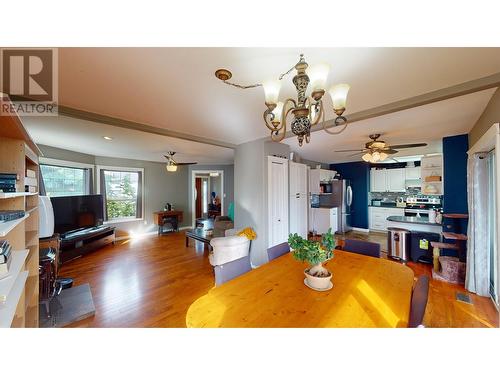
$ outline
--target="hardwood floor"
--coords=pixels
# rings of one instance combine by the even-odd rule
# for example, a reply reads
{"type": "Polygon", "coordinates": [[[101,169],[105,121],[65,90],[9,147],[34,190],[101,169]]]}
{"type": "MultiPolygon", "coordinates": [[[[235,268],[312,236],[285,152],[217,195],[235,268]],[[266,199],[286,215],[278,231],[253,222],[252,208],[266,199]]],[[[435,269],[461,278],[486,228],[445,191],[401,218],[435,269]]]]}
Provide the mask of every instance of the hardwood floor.
{"type": "MultiPolygon", "coordinates": [[[[186,327],[185,319],[187,310],[194,301],[208,292],[214,285],[213,272],[201,243],[190,241],[190,245],[186,249],[184,233],[180,232],[159,237],[149,236],[134,240],[121,241],[63,265],[60,271],[60,277],[73,277],[76,285],[90,283],[96,309],[96,315],[71,325],[71,327],[186,327]]],[[[429,300],[424,321],[427,327],[498,327],[498,313],[489,299],[472,295],[472,305],[456,301],[454,296],[457,291],[466,293],[463,287],[431,280],[429,300]]],[[[424,273],[430,274],[430,266],[409,263],[416,275],[424,273]]],[[[370,240],[385,241],[385,236],[377,234],[366,235],[355,233],[350,236],[360,236],[370,240]]]]}

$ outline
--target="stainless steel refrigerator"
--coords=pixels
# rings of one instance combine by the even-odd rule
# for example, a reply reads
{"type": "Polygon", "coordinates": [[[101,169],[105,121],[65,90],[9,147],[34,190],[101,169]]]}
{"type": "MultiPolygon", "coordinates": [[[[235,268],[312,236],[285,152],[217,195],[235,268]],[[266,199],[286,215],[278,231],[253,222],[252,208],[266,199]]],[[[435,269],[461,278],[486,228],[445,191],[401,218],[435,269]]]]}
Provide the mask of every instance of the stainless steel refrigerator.
{"type": "Polygon", "coordinates": [[[351,221],[351,207],[353,198],[352,189],[350,182],[350,180],[334,180],[331,182],[332,186],[332,194],[324,194],[320,196],[320,204],[324,206],[338,207],[338,233],[344,233],[352,230],[351,221]]]}

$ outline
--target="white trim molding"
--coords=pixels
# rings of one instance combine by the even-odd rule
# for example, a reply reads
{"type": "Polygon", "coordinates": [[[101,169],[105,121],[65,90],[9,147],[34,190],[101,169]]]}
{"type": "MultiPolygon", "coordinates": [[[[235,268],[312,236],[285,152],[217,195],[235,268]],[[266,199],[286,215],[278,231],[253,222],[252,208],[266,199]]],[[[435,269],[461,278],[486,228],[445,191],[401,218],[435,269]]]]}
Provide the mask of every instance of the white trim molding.
{"type": "Polygon", "coordinates": [[[57,166],[65,167],[82,168],[89,168],[94,169],[96,165],[92,164],[91,164],[76,162],[64,160],[49,158],[44,157],[40,157],[39,160],[40,164],[50,165],[57,166]]]}
{"type": "Polygon", "coordinates": [[[368,233],[370,232],[370,230],[365,228],[352,227],[353,232],[354,231],[368,233]]]}
{"type": "MultiPolygon", "coordinates": [[[[192,225],[191,228],[195,227],[196,223],[196,207],[195,203],[196,201],[195,194],[196,174],[202,174],[219,173],[221,180],[221,192],[220,196],[221,202],[221,213],[222,217],[225,213],[224,212],[225,188],[224,190],[224,170],[206,169],[208,170],[191,170],[191,184],[190,188],[191,192],[189,195],[191,202],[192,225]]],[[[210,176],[209,181],[210,183],[210,176]]]]}

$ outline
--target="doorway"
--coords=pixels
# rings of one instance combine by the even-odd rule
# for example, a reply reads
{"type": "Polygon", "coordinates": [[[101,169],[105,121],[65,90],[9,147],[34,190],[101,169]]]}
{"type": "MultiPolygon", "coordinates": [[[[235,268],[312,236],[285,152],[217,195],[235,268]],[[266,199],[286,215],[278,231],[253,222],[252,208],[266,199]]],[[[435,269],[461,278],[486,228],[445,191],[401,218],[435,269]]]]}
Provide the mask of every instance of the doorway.
{"type": "Polygon", "coordinates": [[[218,216],[224,215],[224,170],[193,170],[192,173],[191,196],[192,210],[192,226],[196,228],[196,221],[200,219],[211,220],[218,216]]]}

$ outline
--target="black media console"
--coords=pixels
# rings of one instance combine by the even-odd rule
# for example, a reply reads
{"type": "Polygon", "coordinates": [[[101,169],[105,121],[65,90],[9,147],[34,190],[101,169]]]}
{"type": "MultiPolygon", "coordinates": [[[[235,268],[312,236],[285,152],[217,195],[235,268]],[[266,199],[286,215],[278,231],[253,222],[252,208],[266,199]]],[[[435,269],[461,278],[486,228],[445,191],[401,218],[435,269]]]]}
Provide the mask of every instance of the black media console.
{"type": "Polygon", "coordinates": [[[61,263],[64,263],[88,253],[115,241],[115,228],[113,227],[103,225],[95,227],[66,233],[61,236],[60,251],[60,255],[59,255],[61,263]]]}

